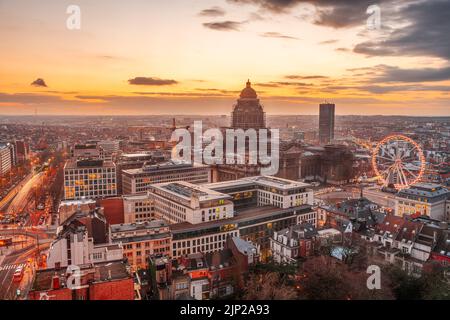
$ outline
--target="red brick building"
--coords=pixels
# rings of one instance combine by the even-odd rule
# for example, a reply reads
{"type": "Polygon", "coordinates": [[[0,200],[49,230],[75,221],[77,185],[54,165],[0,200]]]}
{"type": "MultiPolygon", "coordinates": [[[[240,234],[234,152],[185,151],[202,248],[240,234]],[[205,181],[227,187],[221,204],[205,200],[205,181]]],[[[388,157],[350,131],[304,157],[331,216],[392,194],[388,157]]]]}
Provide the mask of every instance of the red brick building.
{"type": "Polygon", "coordinates": [[[37,271],[32,287],[28,295],[28,300],[134,300],[135,296],[133,278],[128,271],[126,265],[121,261],[107,263],[81,266],[78,272],[72,272],[66,268],[58,269],[49,269],[37,271]]]}

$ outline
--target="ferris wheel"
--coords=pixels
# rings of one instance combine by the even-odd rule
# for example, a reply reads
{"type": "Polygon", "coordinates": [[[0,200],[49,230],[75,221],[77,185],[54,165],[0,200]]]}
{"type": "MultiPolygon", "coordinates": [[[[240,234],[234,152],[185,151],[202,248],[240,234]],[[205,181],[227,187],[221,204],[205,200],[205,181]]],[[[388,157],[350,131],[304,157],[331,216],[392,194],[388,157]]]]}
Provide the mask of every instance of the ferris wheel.
{"type": "Polygon", "coordinates": [[[389,135],[379,142],[374,149],[372,155],[372,163],[376,176],[382,181],[385,186],[394,185],[396,189],[402,189],[417,182],[422,178],[425,168],[426,163],[422,149],[415,141],[408,137],[403,135],[389,135]]]}

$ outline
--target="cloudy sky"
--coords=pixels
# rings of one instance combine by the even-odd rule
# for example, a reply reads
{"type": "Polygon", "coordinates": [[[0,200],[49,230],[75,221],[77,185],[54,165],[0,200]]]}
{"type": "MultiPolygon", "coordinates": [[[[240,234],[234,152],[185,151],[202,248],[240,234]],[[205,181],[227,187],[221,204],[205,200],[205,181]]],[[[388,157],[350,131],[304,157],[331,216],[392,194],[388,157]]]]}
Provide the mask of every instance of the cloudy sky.
{"type": "Polygon", "coordinates": [[[335,0],[109,0],[0,0],[0,114],[57,114],[228,114],[239,92],[249,77],[268,114],[318,114],[318,103],[326,100],[336,102],[338,114],[450,115],[450,18],[450,1],[432,0],[355,0],[351,1],[335,0]],[[67,6],[77,4],[81,10],[81,30],[69,30],[65,24],[70,15],[66,13],[67,6]],[[374,30],[367,27],[367,7],[375,3],[380,7],[381,29],[374,30]]]}

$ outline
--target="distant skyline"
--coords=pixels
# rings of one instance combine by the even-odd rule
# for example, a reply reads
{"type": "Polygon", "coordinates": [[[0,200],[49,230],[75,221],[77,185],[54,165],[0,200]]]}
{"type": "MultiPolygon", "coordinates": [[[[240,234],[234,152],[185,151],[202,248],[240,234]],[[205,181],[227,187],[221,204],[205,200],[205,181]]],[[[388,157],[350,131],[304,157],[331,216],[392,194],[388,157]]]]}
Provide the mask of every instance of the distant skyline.
{"type": "Polygon", "coordinates": [[[39,115],[126,115],[177,114],[228,115],[246,81],[250,79],[267,113],[279,115],[318,115],[320,102],[328,101],[336,103],[336,115],[379,115],[450,116],[450,18],[450,1],[438,0],[425,1],[419,0],[340,1],[336,0],[206,0],[202,1],[90,0],[64,1],[0,0],[0,28],[2,34],[0,46],[0,114],[34,114],[36,110],[39,115]],[[368,30],[366,8],[375,3],[381,8],[381,30],[368,30]],[[81,10],[81,30],[67,30],[67,6],[77,4],[81,10]]]}

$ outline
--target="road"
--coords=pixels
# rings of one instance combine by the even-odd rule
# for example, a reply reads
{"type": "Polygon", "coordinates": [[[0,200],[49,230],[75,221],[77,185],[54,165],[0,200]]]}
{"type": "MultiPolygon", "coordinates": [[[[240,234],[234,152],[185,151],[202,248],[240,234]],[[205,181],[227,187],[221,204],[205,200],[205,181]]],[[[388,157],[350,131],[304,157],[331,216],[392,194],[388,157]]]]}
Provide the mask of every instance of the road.
{"type": "MultiPolygon", "coordinates": [[[[365,188],[363,191],[363,196],[375,203],[383,207],[394,208],[395,206],[395,195],[393,194],[382,192],[376,189],[365,188]]],[[[315,195],[316,198],[327,201],[341,201],[348,198],[359,198],[360,194],[360,190],[356,188],[352,188],[351,190],[339,191],[326,193],[318,195],[315,195]]]]}
{"type": "Polygon", "coordinates": [[[27,176],[3,198],[0,202],[0,211],[4,209],[19,192],[24,185],[33,177],[33,173],[31,173],[27,176]]]}
{"type": "Polygon", "coordinates": [[[35,175],[23,185],[23,186],[9,205],[6,213],[12,215],[22,211],[26,207],[28,203],[34,187],[38,185],[43,174],[44,173],[40,172],[35,175]]]}
{"type": "MultiPolygon", "coordinates": [[[[17,289],[20,289],[23,294],[20,298],[23,299],[31,286],[31,282],[36,265],[36,257],[39,253],[48,249],[51,243],[52,236],[41,230],[31,231],[32,232],[16,231],[16,234],[26,234],[29,239],[24,247],[13,252],[6,256],[0,266],[0,300],[8,299],[9,300],[18,298],[16,294],[17,289]],[[20,265],[24,267],[25,274],[21,282],[16,282],[12,279],[16,268],[20,265]],[[36,240],[40,241],[38,246],[36,240]]],[[[1,230],[0,235],[7,235],[11,230],[1,230]]]]}
{"type": "Polygon", "coordinates": [[[32,245],[20,250],[19,250],[5,258],[1,267],[0,268],[0,300],[11,300],[16,298],[16,291],[21,283],[13,281],[13,275],[17,266],[21,265],[25,267],[26,272],[30,272],[30,268],[27,265],[27,259],[35,256],[37,250],[35,245],[32,245]]]}

